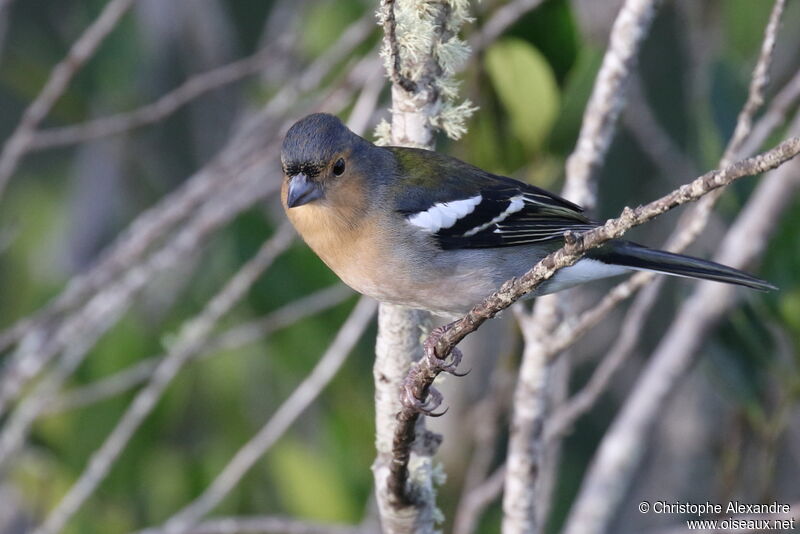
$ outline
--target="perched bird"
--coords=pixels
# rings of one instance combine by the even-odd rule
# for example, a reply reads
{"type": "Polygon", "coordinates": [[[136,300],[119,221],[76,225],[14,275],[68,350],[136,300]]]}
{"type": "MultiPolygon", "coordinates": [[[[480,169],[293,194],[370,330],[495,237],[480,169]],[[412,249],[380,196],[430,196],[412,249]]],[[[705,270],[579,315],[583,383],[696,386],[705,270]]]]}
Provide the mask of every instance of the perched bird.
{"type": "MultiPolygon", "coordinates": [[[[282,202],[289,219],[313,251],[352,289],[381,301],[422,309],[446,316],[461,315],[501,286],[502,282],[525,273],[543,257],[563,245],[565,231],[582,232],[599,226],[582,213],[582,208],[550,192],[507,177],[498,176],[449,156],[421,149],[377,146],[350,131],[338,118],[320,112],[301,119],[290,128],[282,144],[281,160],[283,169],[282,202]]],[[[633,269],[725,282],[762,290],[775,289],[772,285],[735,269],[700,259],[656,250],[624,240],[616,240],[588,252],[583,259],[559,271],[535,291],[534,295],[548,294],[589,281],[623,274],[633,269]]]]}

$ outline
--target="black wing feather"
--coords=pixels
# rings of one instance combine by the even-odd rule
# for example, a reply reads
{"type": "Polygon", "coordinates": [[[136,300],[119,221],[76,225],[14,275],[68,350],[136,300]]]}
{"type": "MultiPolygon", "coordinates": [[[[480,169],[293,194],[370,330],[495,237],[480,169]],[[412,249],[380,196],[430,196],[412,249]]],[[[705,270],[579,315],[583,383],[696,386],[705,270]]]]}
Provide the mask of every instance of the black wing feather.
{"type": "Polygon", "coordinates": [[[409,218],[440,203],[462,200],[481,195],[481,201],[472,212],[457,220],[453,226],[440,229],[432,234],[443,249],[506,247],[563,240],[563,234],[567,231],[582,232],[598,226],[583,215],[581,207],[548,191],[507,177],[495,175],[451,157],[439,153],[408,148],[390,147],[400,167],[396,184],[397,210],[409,218]],[[521,199],[523,203],[521,209],[509,214],[505,213],[514,201],[518,206],[521,199]]]}

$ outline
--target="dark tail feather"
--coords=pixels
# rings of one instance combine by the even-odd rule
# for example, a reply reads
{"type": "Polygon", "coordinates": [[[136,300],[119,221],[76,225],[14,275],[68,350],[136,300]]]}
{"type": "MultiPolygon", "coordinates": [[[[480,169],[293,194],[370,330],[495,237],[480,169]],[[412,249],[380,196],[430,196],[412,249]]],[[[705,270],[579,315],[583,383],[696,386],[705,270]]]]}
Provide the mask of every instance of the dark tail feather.
{"type": "Polygon", "coordinates": [[[652,249],[627,241],[616,241],[589,252],[588,257],[607,263],[628,267],[633,269],[651,271],[672,275],[710,280],[739,285],[764,291],[778,289],[774,285],[733,268],[716,263],[688,256],[652,249]]]}

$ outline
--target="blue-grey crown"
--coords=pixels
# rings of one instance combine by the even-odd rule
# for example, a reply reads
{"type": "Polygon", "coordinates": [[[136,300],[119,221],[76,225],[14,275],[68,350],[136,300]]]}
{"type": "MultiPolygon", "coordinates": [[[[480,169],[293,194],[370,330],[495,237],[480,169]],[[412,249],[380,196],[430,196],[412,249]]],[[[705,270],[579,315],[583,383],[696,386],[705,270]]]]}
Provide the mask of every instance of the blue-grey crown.
{"type": "Polygon", "coordinates": [[[281,155],[282,163],[287,170],[298,169],[303,172],[313,168],[323,166],[330,162],[332,158],[354,143],[359,138],[354,134],[335,116],[323,113],[316,113],[305,117],[297,122],[289,129],[283,142],[281,155]]]}

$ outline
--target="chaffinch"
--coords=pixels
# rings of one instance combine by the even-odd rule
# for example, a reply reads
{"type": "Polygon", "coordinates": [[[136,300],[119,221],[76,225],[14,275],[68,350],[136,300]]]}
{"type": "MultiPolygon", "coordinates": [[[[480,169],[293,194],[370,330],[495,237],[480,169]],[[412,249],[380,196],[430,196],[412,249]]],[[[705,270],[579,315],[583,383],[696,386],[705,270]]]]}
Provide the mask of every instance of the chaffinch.
{"type": "MultiPolygon", "coordinates": [[[[338,118],[320,112],[301,119],[289,129],[282,146],[281,159],[284,175],[281,192],[284,209],[300,235],[321,259],[351,288],[380,301],[428,310],[444,316],[462,315],[509,279],[523,274],[542,258],[563,245],[565,231],[583,232],[599,225],[582,214],[582,208],[548,191],[507,177],[495,175],[446,155],[421,149],[377,146],[350,131],[338,118]]],[[[701,259],[655,250],[625,240],[616,240],[588,252],[583,259],[559,271],[535,291],[534,295],[548,294],[592,280],[623,274],[633,269],[725,282],[762,290],[775,289],[772,285],[735,269],[701,259]]]]}

